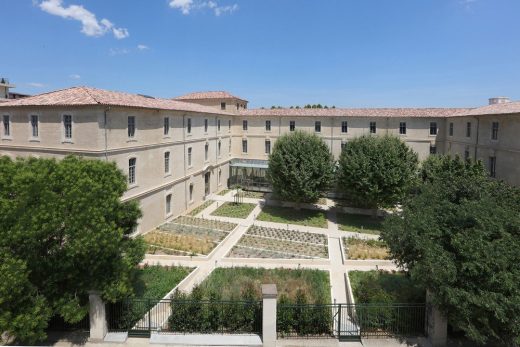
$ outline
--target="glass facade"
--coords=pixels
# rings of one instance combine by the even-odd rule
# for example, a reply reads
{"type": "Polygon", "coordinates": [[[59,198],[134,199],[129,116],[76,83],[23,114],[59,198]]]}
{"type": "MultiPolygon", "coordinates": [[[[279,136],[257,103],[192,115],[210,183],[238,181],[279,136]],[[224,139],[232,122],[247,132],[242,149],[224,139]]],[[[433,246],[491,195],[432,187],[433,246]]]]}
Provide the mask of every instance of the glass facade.
{"type": "Polygon", "coordinates": [[[267,180],[266,175],[268,164],[266,160],[233,159],[230,164],[230,169],[229,186],[240,185],[243,189],[268,192],[272,191],[271,186],[267,180]]]}

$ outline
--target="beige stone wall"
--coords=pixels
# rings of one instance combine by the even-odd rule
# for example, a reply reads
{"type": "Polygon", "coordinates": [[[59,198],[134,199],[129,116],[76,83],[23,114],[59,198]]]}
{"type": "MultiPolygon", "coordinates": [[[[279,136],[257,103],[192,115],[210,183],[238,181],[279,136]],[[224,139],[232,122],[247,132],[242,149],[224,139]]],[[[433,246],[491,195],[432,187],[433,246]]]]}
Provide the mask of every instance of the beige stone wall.
{"type": "Polygon", "coordinates": [[[207,106],[214,108],[219,111],[222,111],[221,107],[221,103],[224,102],[226,103],[224,111],[234,113],[238,113],[237,106],[237,102],[239,105],[239,109],[242,110],[247,107],[247,102],[241,100],[235,99],[199,99],[195,100],[180,100],[186,102],[195,103],[200,105],[207,106]]]}
{"type": "Polygon", "coordinates": [[[345,117],[265,117],[235,117],[233,129],[233,156],[254,159],[267,159],[265,152],[265,140],[270,139],[272,148],[278,136],[290,132],[290,122],[295,121],[295,129],[317,134],[322,137],[331,149],[334,156],[338,158],[341,152],[341,143],[349,141],[356,137],[370,134],[369,126],[371,122],[376,122],[376,134],[389,134],[397,136],[403,139],[418,153],[421,160],[425,159],[430,154],[430,145],[436,145],[438,154],[442,152],[444,144],[444,118],[419,118],[345,117]],[[437,135],[429,135],[430,122],[437,122],[437,135]],[[405,135],[399,135],[399,122],[406,122],[407,131],[405,135]],[[242,153],[242,139],[248,139],[248,153],[242,153]],[[348,127],[347,133],[342,133],[342,121],[347,121],[348,127]],[[315,121],[321,122],[321,132],[315,132],[315,121]],[[266,131],[265,125],[267,120],[271,120],[271,131],[266,131]],[[243,121],[247,121],[247,130],[243,130],[243,121]]]}
{"type": "Polygon", "coordinates": [[[446,137],[445,144],[445,151],[447,154],[458,155],[463,159],[465,155],[465,151],[469,151],[469,158],[473,160],[481,160],[486,169],[489,169],[489,157],[496,156],[496,177],[505,181],[513,185],[520,186],[520,137],[517,135],[520,134],[520,114],[513,115],[490,115],[474,117],[453,117],[448,119],[445,126],[446,137]],[[494,140],[491,138],[493,122],[499,122],[498,139],[494,140]],[[466,137],[467,122],[471,122],[471,137],[466,137]],[[449,136],[449,131],[450,123],[453,123],[453,136],[449,136]]]}

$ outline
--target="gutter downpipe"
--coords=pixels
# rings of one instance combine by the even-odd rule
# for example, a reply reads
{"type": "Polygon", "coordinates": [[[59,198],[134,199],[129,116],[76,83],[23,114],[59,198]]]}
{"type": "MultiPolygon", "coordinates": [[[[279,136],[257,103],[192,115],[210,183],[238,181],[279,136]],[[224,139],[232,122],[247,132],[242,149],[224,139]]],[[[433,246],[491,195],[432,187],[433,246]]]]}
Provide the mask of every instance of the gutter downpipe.
{"type": "Polygon", "coordinates": [[[108,144],[107,125],[107,114],[109,110],[110,112],[110,107],[106,107],[104,111],[104,143],[105,141],[104,148],[104,152],[105,160],[108,161],[108,152],[107,154],[108,148],[108,144]]]}
{"type": "Polygon", "coordinates": [[[480,119],[476,116],[474,117],[477,121],[476,136],[476,140],[474,154],[475,161],[477,161],[478,148],[479,138],[479,123],[480,119]]]}

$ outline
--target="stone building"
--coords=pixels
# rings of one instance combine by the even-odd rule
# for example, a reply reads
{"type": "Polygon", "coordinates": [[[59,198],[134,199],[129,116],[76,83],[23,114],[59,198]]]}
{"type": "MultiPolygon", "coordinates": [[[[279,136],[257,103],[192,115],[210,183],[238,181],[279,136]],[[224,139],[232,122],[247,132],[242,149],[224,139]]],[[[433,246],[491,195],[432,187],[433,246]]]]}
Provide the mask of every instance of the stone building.
{"type": "Polygon", "coordinates": [[[208,195],[236,183],[260,190],[269,189],[264,177],[268,156],[279,136],[298,129],[315,133],[323,138],[337,159],[342,148],[350,139],[365,134],[392,134],[405,140],[423,159],[433,153],[450,153],[473,159],[480,159],[489,167],[491,175],[520,186],[520,141],[517,135],[520,128],[520,103],[494,98],[491,105],[475,109],[438,108],[294,109],[248,109],[246,100],[224,92],[194,93],[172,99],[162,99],[85,87],[75,87],[1,103],[0,155],[16,156],[61,157],[70,154],[115,162],[129,178],[129,188],[122,199],[139,201],[143,212],[138,231],[144,232],[196,206],[208,195]]]}

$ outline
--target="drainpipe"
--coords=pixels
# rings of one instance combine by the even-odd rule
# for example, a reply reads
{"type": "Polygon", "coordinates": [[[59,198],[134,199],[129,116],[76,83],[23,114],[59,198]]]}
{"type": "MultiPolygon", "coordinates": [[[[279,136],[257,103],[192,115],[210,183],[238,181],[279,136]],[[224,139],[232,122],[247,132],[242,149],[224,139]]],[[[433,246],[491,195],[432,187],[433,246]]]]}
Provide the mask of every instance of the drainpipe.
{"type": "Polygon", "coordinates": [[[187,181],[186,176],[187,172],[186,165],[186,135],[185,120],[186,116],[187,115],[183,114],[182,130],[183,134],[182,139],[183,137],[183,159],[184,157],[183,164],[184,173],[185,199],[185,210],[189,209],[188,208],[187,191],[187,181]]]}
{"type": "Polygon", "coordinates": [[[104,152],[105,160],[108,161],[108,152],[107,154],[108,148],[108,144],[107,125],[107,114],[110,110],[110,107],[106,107],[104,111],[104,125],[103,123],[104,129],[104,152]]]}
{"type": "Polygon", "coordinates": [[[477,122],[476,133],[476,140],[475,144],[474,155],[475,161],[477,161],[478,145],[479,141],[479,123],[480,119],[479,118],[475,116],[474,118],[475,118],[477,122]]]}

